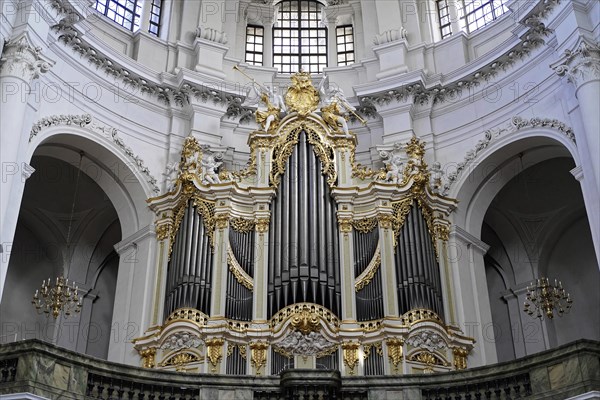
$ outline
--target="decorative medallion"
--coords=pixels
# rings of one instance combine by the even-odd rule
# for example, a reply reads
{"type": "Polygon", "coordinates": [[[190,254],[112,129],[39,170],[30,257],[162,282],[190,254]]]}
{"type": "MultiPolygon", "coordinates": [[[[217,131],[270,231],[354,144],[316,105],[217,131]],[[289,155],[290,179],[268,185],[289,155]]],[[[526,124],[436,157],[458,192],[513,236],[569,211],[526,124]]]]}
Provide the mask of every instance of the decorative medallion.
{"type": "Polygon", "coordinates": [[[291,76],[292,85],[288,90],[285,96],[285,103],[290,110],[297,112],[300,116],[304,117],[317,109],[320,101],[319,93],[313,85],[310,74],[306,72],[299,72],[291,76]]]}

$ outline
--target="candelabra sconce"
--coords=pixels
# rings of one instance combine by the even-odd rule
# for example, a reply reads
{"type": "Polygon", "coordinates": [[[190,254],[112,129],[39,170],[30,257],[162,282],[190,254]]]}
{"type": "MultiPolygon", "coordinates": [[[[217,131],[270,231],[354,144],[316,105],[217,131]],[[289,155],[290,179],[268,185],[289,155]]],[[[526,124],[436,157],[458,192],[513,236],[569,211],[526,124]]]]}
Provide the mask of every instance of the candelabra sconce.
{"type": "Polygon", "coordinates": [[[38,313],[52,314],[55,319],[63,312],[66,318],[73,313],[80,313],[82,305],[82,298],[78,296],[78,287],[74,284],[69,285],[69,280],[61,276],[56,278],[56,284],[52,285],[49,277],[47,282],[44,280],[40,289],[36,290],[32,302],[38,313]]]}
{"type": "Polygon", "coordinates": [[[564,313],[568,313],[572,305],[573,301],[570,296],[562,286],[562,282],[555,279],[553,285],[548,278],[542,277],[531,283],[527,288],[526,299],[524,305],[524,311],[531,316],[543,319],[545,314],[548,319],[553,319],[555,310],[560,317],[564,313]]]}

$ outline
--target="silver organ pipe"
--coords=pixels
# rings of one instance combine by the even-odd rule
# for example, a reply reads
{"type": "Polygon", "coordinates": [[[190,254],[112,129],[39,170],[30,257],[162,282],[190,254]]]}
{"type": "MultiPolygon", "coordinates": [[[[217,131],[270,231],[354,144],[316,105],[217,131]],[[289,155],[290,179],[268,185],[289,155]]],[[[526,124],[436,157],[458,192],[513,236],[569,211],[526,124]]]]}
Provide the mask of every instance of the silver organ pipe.
{"type": "Polygon", "coordinates": [[[395,266],[397,278],[397,289],[400,315],[415,308],[422,308],[431,309],[443,319],[443,310],[441,284],[438,264],[432,239],[421,210],[417,205],[413,204],[412,208],[407,216],[397,239],[397,247],[395,253],[395,266]]]}
{"type": "Polygon", "coordinates": [[[269,244],[274,248],[269,253],[268,289],[269,307],[268,314],[269,318],[282,308],[288,305],[300,302],[309,302],[319,304],[339,315],[341,298],[340,291],[339,250],[336,204],[330,193],[326,178],[322,173],[322,165],[307,140],[305,132],[300,132],[299,142],[295,147],[288,161],[286,170],[281,179],[276,198],[271,203],[271,219],[269,244]]]}
{"type": "MultiPolygon", "coordinates": [[[[371,282],[355,294],[357,321],[366,321],[384,318],[381,273],[380,267],[375,274],[371,282]]],[[[354,270],[355,278],[359,276],[367,267],[375,255],[379,239],[379,230],[375,226],[371,231],[367,232],[353,231],[354,255],[354,270]]]]}
{"type": "MultiPolygon", "coordinates": [[[[235,277],[232,272],[228,270],[227,275],[227,288],[226,296],[225,317],[242,321],[248,321],[252,320],[252,307],[253,295],[252,291],[240,283],[235,277]]],[[[244,271],[251,277],[253,277],[254,271],[254,240],[255,232],[252,230],[245,232],[238,232],[232,227],[229,231],[229,245],[235,258],[244,271]]]]}
{"type": "Polygon", "coordinates": [[[189,307],[197,309],[208,315],[210,314],[210,278],[212,274],[212,249],[210,245],[210,238],[206,235],[202,218],[190,200],[188,204],[176,235],[168,267],[167,278],[165,309],[165,317],[178,308],[189,307]]]}

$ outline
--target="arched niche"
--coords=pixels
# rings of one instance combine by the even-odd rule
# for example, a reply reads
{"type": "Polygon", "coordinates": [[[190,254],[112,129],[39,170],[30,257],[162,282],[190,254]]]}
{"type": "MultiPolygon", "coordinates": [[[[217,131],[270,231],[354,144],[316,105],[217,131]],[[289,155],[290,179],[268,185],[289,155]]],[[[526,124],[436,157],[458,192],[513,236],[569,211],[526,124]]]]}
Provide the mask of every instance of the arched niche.
{"type": "MultiPolygon", "coordinates": [[[[153,191],[149,173],[142,170],[124,146],[119,147],[115,138],[84,127],[66,125],[43,128],[33,135],[25,159],[37,170],[26,183],[14,244],[18,250],[20,241],[43,249],[43,243],[56,243],[49,251],[41,252],[39,263],[23,260],[23,255],[33,251],[25,249],[21,254],[12,252],[2,302],[3,320],[13,320],[15,324],[5,324],[3,333],[8,341],[34,337],[80,352],[103,358],[110,358],[109,346],[114,345],[110,340],[116,321],[125,320],[131,311],[119,304],[128,304],[130,296],[138,296],[131,290],[117,290],[119,280],[128,286],[133,277],[120,265],[135,262],[136,242],[142,240],[138,232],[144,227],[147,232],[152,221],[145,200],[153,191]],[[31,303],[31,298],[44,279],[53,279],[68,272],[69,279],[78,283],[83,300],[82,312],[66,319],[62,315],[56,320],[37,315],[31,303]],[[76,204],[83,203],[84,207],[76,205],[71,236],[72,261],[70,269],[66,267],[69,253],[65,249],[79,155],[83,150],[84,155],[81,166],[80,185],[76,204]],[[58,165],[59,175],[68,176],[60,188],[52,189],[44,172],[49,172],[48,163],[58,165]],[[36,184],[36,175],[46,180],[42,193],[28,194],[28,187],[36,184]],[[27,205],[31,198],[36,199],[39,204],[27,205]]],[[[140,262],[146,262],[143,253],[140,262]]]]}

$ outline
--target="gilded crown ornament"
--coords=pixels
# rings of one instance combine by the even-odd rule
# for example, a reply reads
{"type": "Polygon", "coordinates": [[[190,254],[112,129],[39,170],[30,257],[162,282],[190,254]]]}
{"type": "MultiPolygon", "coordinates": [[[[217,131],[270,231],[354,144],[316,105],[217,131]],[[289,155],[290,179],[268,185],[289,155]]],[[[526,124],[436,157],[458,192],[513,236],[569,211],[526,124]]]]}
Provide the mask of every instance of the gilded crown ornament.
{"type": "Polygon", "coordinates": [[[289,88],[285,96],[285,102],[289,109],[296,112],[303,117],[316,110],[320,101],[319,93],[312,83],[311,77],[308,72],[301,71],[291,76],[292,84],[289,88]]]}

